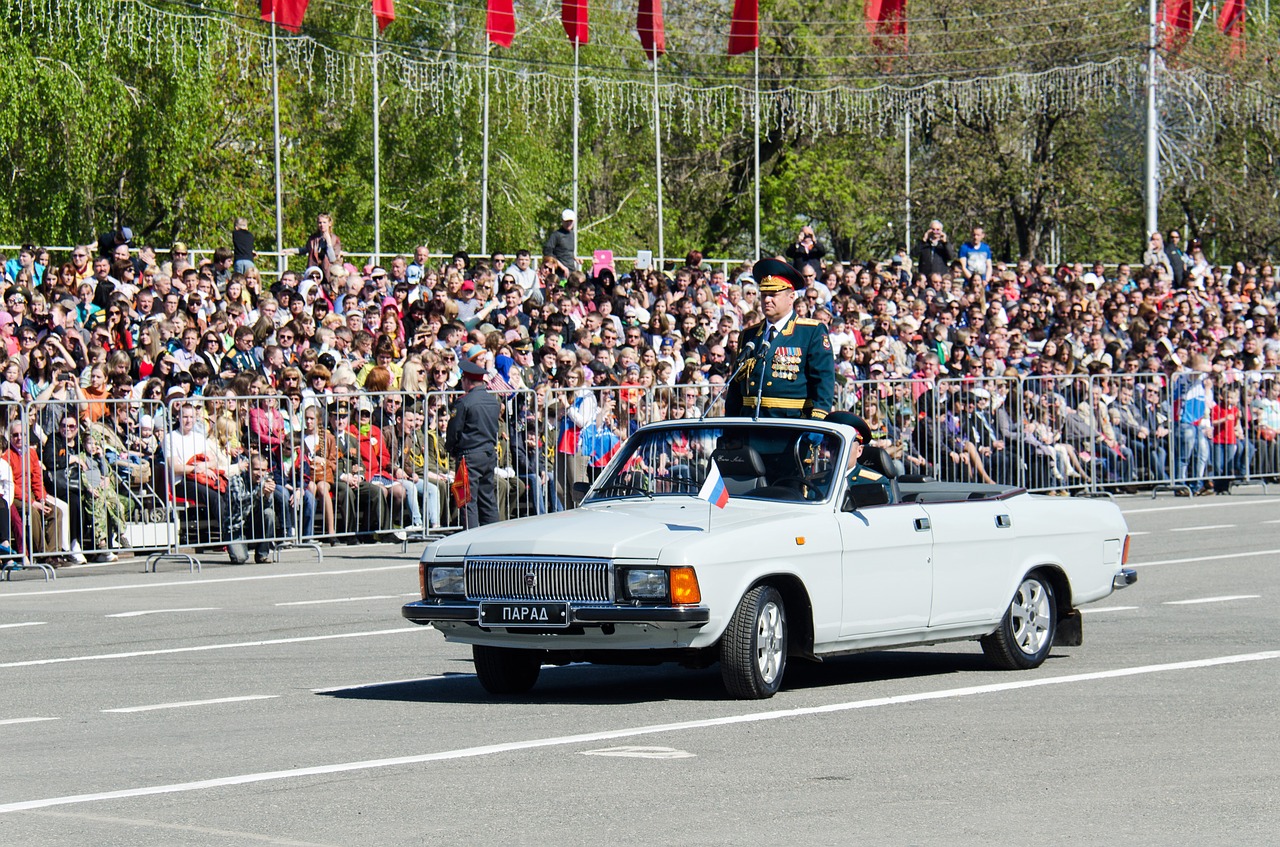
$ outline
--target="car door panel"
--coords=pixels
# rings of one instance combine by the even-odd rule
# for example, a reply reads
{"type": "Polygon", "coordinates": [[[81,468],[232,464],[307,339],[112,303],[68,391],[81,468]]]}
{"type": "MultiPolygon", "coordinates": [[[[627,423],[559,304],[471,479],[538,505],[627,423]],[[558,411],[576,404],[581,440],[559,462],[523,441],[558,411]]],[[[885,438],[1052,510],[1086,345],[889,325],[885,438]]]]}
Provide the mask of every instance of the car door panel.
{"type": "Polygon", "coordinates": [[[1016,553],[1017,528],[1012,517],[1009,502],[1004,500],[975,500],[924,505],[932,524],[934,544],[934,572],[930,627],[940,627],[998,619],[1009,598],[1005,596],[1010,565],[1016,553]]]}
{"type": "Polygon", "coordinates": [[[927,513],[919,504],[905,503],[839,512],[838,523],[842,535],[843,615],[840,638],[851,638],[876,633],[923,630],[928,624],[932,599],[932,570],[933,540],[927,513]]]}

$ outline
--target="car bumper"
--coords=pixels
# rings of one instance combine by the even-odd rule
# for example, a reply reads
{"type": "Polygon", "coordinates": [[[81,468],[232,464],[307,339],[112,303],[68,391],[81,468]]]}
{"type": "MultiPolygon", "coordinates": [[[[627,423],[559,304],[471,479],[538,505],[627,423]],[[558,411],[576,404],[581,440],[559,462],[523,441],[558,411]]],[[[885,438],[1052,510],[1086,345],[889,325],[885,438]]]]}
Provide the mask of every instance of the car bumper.
{"type": "Polygon", "coordinates": [[[1114,575],[1113,584],[1113,589],[1121,589],[1127,587],[1136,583],[1138,576],[1136,570],[1129,568],[1123,568],[1114,575]]]}
{"type": "MultiPolygon", "coordinates": [[[[639,606],[597,605],[581,606],[570,603],[568,627],[598,627],[615,624],[639,624],[666,629],[689,629],[702,627],[710,621],[710,609],[699,606],[639,606]]],[[[415,601],[402,606],[402,616],[412,622],[423,625],[441,622],[459,622],[479,626],[479,603],[472,601],[415,601]]]]}

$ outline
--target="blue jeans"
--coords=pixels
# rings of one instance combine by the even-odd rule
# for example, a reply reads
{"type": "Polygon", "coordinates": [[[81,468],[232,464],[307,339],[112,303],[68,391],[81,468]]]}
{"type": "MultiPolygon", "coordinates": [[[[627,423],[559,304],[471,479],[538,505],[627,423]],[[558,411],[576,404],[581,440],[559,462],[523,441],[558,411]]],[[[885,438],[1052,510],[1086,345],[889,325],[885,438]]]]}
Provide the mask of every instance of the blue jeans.
{"type": "Polygon", "coordinates": [[[1229,480],[1236,475],[1235,461],[1237,452],[1237,444],[1220,444],[1214,443],[1212,447],[1212,476],[1219,478],[1214,480],[1214,488],[1218,491],[1224,491],[1229,490],[1230,484],[1229,480]]]}
{"type": "Polygon", "coordinates": [[[1176,480],[1185,481],[1194,491],[1203,488],[1203,481],[1210,456],[1210,441],[1207,433],[1195,424],[1180,422],[1177,426],[1177,451],[1176,480]]]}
{"type": "Polygon", "coordinates": [[[245,274],[249,268],[256,268],[256,264],[251,260],[241,259],[234,262],[234,272],[238,274],[245,274]]]}
{"type": "Polygon", "coordinates": [[[518,479],[525,483],[533,501],[536,515],[543,515],[548,513],[548,492],[551,500],[551,511],[563,511],[562,507],[549,473],[544,471],[539,474],[518,474],[518,479]]]}

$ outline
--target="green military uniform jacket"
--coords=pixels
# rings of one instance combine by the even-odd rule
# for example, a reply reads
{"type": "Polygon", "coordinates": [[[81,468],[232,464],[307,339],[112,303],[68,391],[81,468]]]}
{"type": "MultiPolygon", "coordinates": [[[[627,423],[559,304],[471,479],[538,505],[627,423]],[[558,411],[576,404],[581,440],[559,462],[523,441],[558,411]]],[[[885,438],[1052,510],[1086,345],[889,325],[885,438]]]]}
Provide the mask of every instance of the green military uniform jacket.
{"type": "Polygon", "coordinates": [[[834,356],[826,328],[819,320],[795,317],[794,311],[767,350],[763,340],[770,324],[764,322],[743,333],[738,348],[744,351],[752,340],[756,342],[756,352],[751,356],[726,392],[726,415],[731,416],[753,416],[756,410],[756,398],[763,379],[759,417],[809,418],[822,419],[833,410],[835,384],[834,356]]]}

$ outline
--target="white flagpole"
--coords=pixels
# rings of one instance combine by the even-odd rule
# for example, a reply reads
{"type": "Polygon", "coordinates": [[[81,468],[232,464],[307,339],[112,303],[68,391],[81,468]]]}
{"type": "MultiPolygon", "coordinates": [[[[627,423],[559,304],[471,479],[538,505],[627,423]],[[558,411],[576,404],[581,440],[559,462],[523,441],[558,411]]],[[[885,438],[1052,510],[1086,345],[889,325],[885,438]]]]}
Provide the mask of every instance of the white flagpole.
{"type": "Polygon", "coordinates": [[[759,44],[757,35],[757,44],[754,51],[754,205],[754,236],[755,258],[758,261],[761,257],[760,191],[760,93],[759,70],[759,44]]]}
{"type": "Polygon", "coordinates": [[[1144,240],[1158,229],[1159,190],[1158,185],[1159,155],[1158,143],[1159,123],[1157,108],[1158,19],[1156,0],[1148,0],[1149,5],[1148,12],[1149,32],[1147,58],[1147,86],[1144,190],[1145,198],[1145,227],[1144,240]]]}
{"type": "Polygon", "coordinates": [[[374,254],[373,261],[375,265],[381,264],[380,183],[380,140],[379,135],[380,113],[379,77],[378,68],[378,19],[376,13],[372,15],[373,25],[372,57],[373,93],[373,175],[374,209],[374,254]]]}
{"type": "Polygon", "coordinates": [[[283,229],[281,157],[277,46],[277,28],[275,20],[275,7],[273,3],[271,14],[271,35],[270,40],[271,52],[273,121],[274,174],[275,178],[276,243],[277,257],[277,273],[282,275],[286,266],[284,254],[283,229]]]}
{"type": "Polygon", "coordinates": [[[653,61],[653,104],[656,162],[656,186],[658,231],[657,238],[658,256],[656,265],[660,270],[665,256],[664,247],[664,222],[663,199],[662,155],[658,71],[658,54],[655,43],[653,61]]]}
{"type": "Polygon", "coordinates": [[[905,185],[905,223],[903,243],[907,245],[912,244],[911,235],[911,142],[912,118],[909,108],[904,115],[905,185]]]}
{"type": "Polygon", "coordinates": [[[574,43],[574,76],[573,99],[573,166],[572,207],[577,217],[573,230],[573,251],[576,263],[578,253],[578,232],[580,228],[582,216],[579,207],[579,133],[580,111],[579,88],[579,42],[575,36],[574,43]]]}
{"type": "Polygon", "coordinates": [[[482,158],[482,179],[481,218],[481,253],[485,256],[489,255],[487,244],[488,202],[490,109],[490,62],[491,42],[486,39],[483,97],[482,158]]]}

